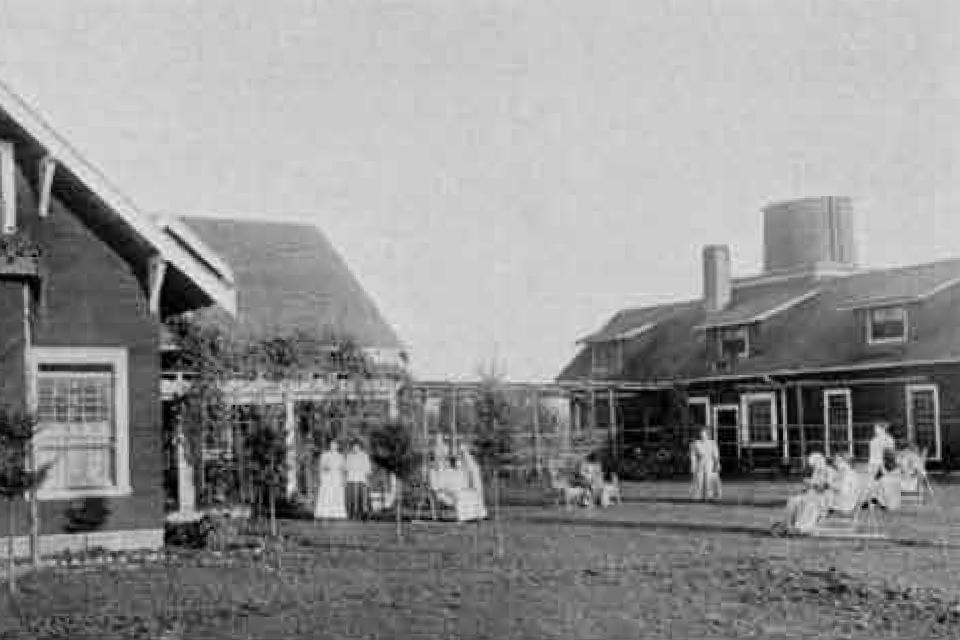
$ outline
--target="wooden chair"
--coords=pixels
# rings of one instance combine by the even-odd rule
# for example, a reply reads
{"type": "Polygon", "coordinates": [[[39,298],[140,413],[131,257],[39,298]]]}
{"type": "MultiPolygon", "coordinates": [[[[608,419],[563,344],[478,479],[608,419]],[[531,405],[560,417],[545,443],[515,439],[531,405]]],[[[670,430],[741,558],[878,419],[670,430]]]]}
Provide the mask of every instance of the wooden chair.
{"type": "Polygon", "coordinates": [[[900,465],[903,476],[901,488],[901,492],[903,503],[908,506],[923,506],[927,497],[932,501],[936,498],[927,473],[926,466],[928,453],[926,447],[918,453],[908,451],[901,454],[898,461],[900,465]]]}
{"type": "MultiPolygon", "coordinates": [[[[811,535],[818,537],[851,538],[860,539],[885,538],[886,523],[884,513],[885,509],[896,510],[899,506],[899,499],[892,501],[886,492],[889,486],[882,481],[870,478],[861,473],[859,485],[855,491],[854,498],[841,508],[833,508],[821,517],[811,535]]],[[[888,481],[892,480],[898,483],[900,479],[890,475],[888,481]]]]}

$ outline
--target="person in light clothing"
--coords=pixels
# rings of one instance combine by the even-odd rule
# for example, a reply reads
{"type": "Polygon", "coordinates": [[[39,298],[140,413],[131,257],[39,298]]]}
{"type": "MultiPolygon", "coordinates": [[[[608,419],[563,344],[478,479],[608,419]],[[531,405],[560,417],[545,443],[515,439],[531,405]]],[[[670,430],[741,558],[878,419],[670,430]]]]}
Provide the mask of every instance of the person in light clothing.
{"type": "Polygon", "coordinates": [[[338,444],[335,440],[331,440],[328,449],[321,455],[319,463],[320,468],[319,485],[314,512],[315,519],[343,519],[347,517],[345,505],[344,477],[345,473],[345,457],[340,453],[338,444]]]}
{"type": "Polygon", "coordinates": [[[719,451],[716,443],[710,436],[709,428],[702,428],[700,434],[700,438],[691,443],[690,451],[692,480],[691,495],[694,499],[699,500],[720,499],[721,491],[719,476],[720,466],[719,451]]]}
{"type": "Polygon", "coordinates": [[[811,470],[810,476],[804,480],[802,491],[788,499],[786,510],[785,526],[788,531],[803,534],[810,533],[816,526],[821,517],[826,513],[833,503],[837,484],[836,472],[829,465],[823,454],[816,452],[808,456],[808,465],[811,470]]]}
{"type": "Polygon", "coordinates": [[[366,519],[369,512],[368,506],[369,502],[369,479],[372,472],[372,465],[368,454],[364,451],[359,442],[354,442],[345,460],[347,499],[347,514],[350,519],[366,519]]]}
{"type": "Polygon", "coordinates": [[[874,425],[874,437],[870,440],[869,445],[868,473],[871,479],[878,479],[885,471],[884,461],[886,456],[894,454],[895,450],[895,443],[892,437],[888,434],[886,425],[882,423],[878,423],[874,425]]]}

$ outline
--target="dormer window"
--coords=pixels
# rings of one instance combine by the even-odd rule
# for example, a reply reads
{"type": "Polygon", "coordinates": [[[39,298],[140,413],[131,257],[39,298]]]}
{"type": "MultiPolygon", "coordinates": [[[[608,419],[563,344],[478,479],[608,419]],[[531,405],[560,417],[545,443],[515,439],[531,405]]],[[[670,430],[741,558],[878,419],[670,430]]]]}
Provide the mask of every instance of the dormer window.
{"type": "Polygon", "coordinates": [[[622,367],[622,350],[620,341],[604,341],[592,343],[592,375],[599,376],[611,375],[619,373],[622,367]]]}
{"type": "Polygon", "coordinates": [[[746,358],[749,353],[749,333],[747,327],[743,326],[732,326],[730,327],[721,327],[717,329],[717,337],[719,352],[722,358],[746,358]]]}
{"type": "Polygon", "coordinates": [[[906,308],[899,306],[874,308],[867,311],[867,336],[869,344],[901,343],[906,341],[907,331],[907,313],[906,308]]]}

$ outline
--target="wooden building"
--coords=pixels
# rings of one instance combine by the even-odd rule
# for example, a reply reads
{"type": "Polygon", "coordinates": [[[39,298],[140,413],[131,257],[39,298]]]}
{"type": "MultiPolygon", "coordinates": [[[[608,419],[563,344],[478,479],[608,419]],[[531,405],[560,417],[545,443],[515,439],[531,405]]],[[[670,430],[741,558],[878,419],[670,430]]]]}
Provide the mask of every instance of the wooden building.
{"type": "MultiPolygon", "coordinates": [[[[398,415],[398,396],[406,378],[406,354],[398,337],[338,252],[317,227],[306,222],[220,218],[185,217],[164,219],[163,224],[171,233],[208,243],[232,266],[237,288],[237,312],[234,316],[214,307],[191,315],[200,326],[217,326],[234,341],[251,344],[279,338],[296,340],[301,356],[297,365],[278,378],[253,361],[237,368],[245,372],[224,384],[225,395],[235,412],[233,423],[217,433],[208,433],[203,443],[202,464],[222,462],[242,467],[242,439],[252,422],[265,420],[286,434],[288,461],[287,493],[308,500],[315,489],[316,463],[321,448],[330,438],[361,437],[373,426],[398,415]],[[363,372],[350,374],[338,361],[338,352],[346,343],[363,361],[363,372]]],[[[167,343],[164,355],[163,390],[166,407],[173,407],[175,398],[188,387],[191,373],[177,366],[177,344],[167,343]]],[[[205,466],[196,474],[198,489],[204,497],[205,466]]],[[[243,492],[242,473],[237,490],[243,492]]],[[[168,432],[177,428],[168,423],[168,432]]],[[[176,418],[168,413],[169,422],[176,418]]]]}
{"type": "MultiPolygon", "coordinates": [[[[163,543],[163,516],[160,379],[161,323],[164,317],[215,304],[230,314],[237,310],[232,275],[215,253],[199,241],[173,238],[152,218],[142,213],[14,93],[0,83],[0,325],[0,402],[15,410],[27,410],[37,415],[40,431],[34,449],[38,464],[52,464],[50,475],[38,493],[40,549],[44,553],[82,545],[82,535],[67,533],[67,511],[92,499],[104,501],[109,516],[85,541],[91,545],[114,549],[156,547],[163,543]]],[[[29,517],[22,511],[16,516],[16,554],[26,554],[29,517]]],[[[0,512],[0,530],[8,531],[8,512],[0,512]]]]}
{"type": "Polygon", "coordinates": [[[584,422],[614,431],[621,448],[657,447],[708,426],[718,440],[726,470],[796,466],[808,452],[842,453],[864,459],[875,422],[888,422],[899,445],[914,443],[928,451],[931,467],[950,468],[960,454],[960,259],[889,269],[863,269],[857,265],[850,200],[843,197],[821,197],[780,203],[764,208],[764,271],[756,276],[731,278],[729,249],[725,246],[707,246],[703,253],[704,278],[702,299],[620,311],[596,332],[581,341],[582,349],[558,377],[574,393],[574,414],[584,422]]]}

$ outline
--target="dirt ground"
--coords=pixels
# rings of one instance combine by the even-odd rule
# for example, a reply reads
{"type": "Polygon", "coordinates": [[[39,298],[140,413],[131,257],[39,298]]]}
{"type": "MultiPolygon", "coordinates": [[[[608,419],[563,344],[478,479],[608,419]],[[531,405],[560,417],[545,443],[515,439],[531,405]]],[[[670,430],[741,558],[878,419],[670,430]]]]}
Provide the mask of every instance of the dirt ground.
{"type": "Polygon", "coordinates": [[[408,524],[400,544],[390,523],[343,523],[283,522],[284,551],[266,558],[243,554],[185,553],[170,561],[138,568],[51,569],[25,579],[20,597],[0,599],[0,638],[66,637],[266,638],[516,638],[599,639],[642,638],[960,638],[960,526],[960,487],[938,487],[938,505],[901,512],[890,521],[891,540],[863,542],[771,537],[766,531],[781,512],[790,485],[758,482],[726,485],[722,504],[689,504],[685,486],[676,482],[626,486],[624,504],[607,509],[569,510],[546,504],[540,492],[513,491],[503,512],[503,556],[498,555],[494,524],[408,524]]]}

